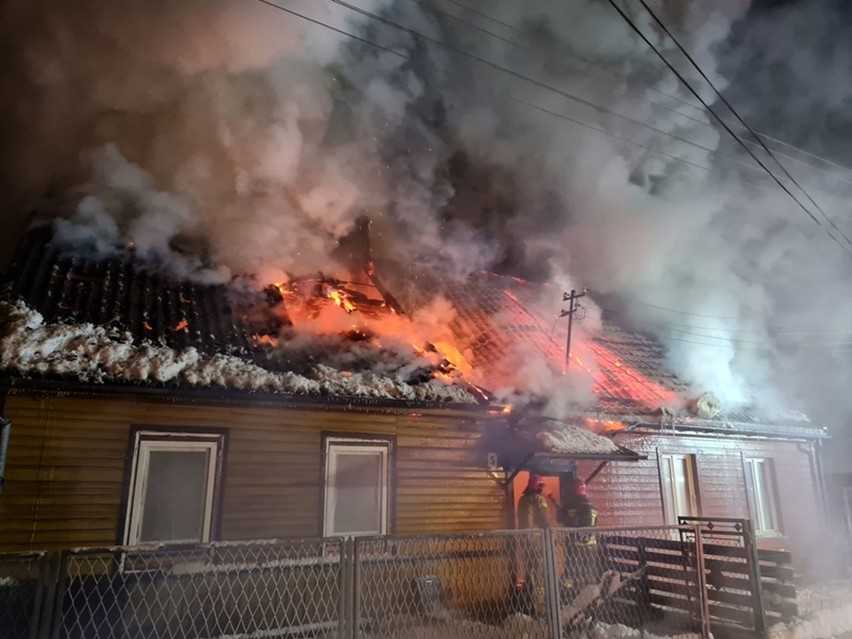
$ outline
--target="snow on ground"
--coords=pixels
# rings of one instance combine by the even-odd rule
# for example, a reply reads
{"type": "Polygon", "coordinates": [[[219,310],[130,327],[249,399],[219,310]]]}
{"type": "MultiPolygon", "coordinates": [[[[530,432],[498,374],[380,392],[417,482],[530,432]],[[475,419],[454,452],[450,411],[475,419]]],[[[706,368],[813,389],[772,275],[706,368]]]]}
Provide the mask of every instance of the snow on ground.
{"type": "Polygon", "coordinates": [[[471,404],[476,402],[474,396],[461,386],[434,379],[411,385],[397,375],[366,371],[352,372],[317,365],[311,377],[289,372],[271,371],[235,356],[222,354],[206,355],[191,347],[180,351],[150,342],[135,343],[131,334],[87,323],[79,324],[46,323],[41,315],[22,302],[13,303],[0,303],[0,317],[4,318],[0,350],[0,369],[26,374],[69,377],[92,383],[127,382],[175,383],[192,387],[217,388],[313,396],[327,396],[446,402],[471,404]]]}
{"type": "Polygon", "coordinates": [[[769,629],[769,639],[826,639],[852,633],[852,582],[841,582],[799,589],[798,600],[801,618],[788,623],[776,624],[769,629]]]}

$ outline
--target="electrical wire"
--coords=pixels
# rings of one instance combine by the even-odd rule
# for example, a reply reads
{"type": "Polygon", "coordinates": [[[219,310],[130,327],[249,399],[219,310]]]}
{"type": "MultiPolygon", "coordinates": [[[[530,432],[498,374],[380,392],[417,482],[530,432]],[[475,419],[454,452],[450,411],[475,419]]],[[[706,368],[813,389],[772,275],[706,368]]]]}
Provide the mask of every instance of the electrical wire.
{"type": "MultiPolygon", "coordinates": [[[[703,330],[720,333],[747,334],[764,334],[766,331],[754,331],[745,329],[725,327],[697,326],[692,324],[655,319],[641,318],[642,323],[648,323],[664,327],[683,328],[693,330],[703,330]]],[[[852,337],[852,330],[842,331],[813,331],[809,330],[801,331],[782,331],[778,332],[772,329],[778,325],[770,324],[766,328],[771,330],[773,335],[778,336],[847,336],[852,337]]],[[[635,316],[625,311],[603,306],[598,306],[608,314],[618,315],[636,319],[635,316]]],[[[718,335],[719,338],[725,338],[725,335],[718,335]]]]}
{"type": "Polygon", "coordinates": [[[717,88],[689,53],[661,20],[645,0],[638,0],[640,4],[683,54],[710,87],[718,98],[728,109],[740,123],[755,139],[762,148],[774,161],[784,174],[805,196],[809,201],[847,242],[852,246],[852,240],[843,233],[810,195],[789,172],[751,127],[740,115],[737,111],[717,88]]]}
{"type": "MultiPolygon", "coordinates": [[[[752,135],[759,136],[790,147],[814,159],[844,171],[848,175],[837,175],[804,160],[774,149],[774,154],[805,166],[810,169],[843,181],[852,185],[851,169],[788,145],[763,133],[758,133],[751,130],[752,135]]],[[[535,53],[533,48],[503,36],[451,13],[434,8],[435,0],[412,0],[417,3],[433,5],[431,10],[470,27],[508,44],[535,53]]],[[[527,38],[533,39],[536,35],[517,28],[486,13],[472,8],[456,0],[441,0],[457,7],[498,24],[527,38]]],[[[715,131],[718,130],[705,120],[694,117],[667,105],[640,95],[639,99],[652,106],[662,108],[678,116],[683,117],[705,128],[715,131]]],[[[595,66],[611,74],[626,79],[627,76],[582,56],[565,46],[560,44],[559,50],[590,65],[595,66]]],[[[644,87],[647,92],[659,95],[669,100],[677,101],[684,105],[698,110],[704,115],[703,108],[666,93],[658,91],[650,87],[644,87]]],[[[620,91],[625,85],[606,81],[586,71],[578,71],[578,73],[596,82],[620,91]]],[[[755,142],[745,140],[746,144],[763,147],[759,140],[755,142]]],[[[833,218],[842,217],[835,214],[833,218]]]]}
{"type": "MultiPolygon", "coordinates": [[[[661,151],[652,147],[613,133],[603,128],[524,100],[511,96],[502,94],[474,80],[475,84],[495,97],[506,102],[510,101],[574,124],[616,140],[645,150],[655,155],[673,160],[679,163],[697,168],[706,172],[714,172],[713,168],[686,159],[679,156],[661,151]]],[[[333,26],[289,8],[281,6],[269,0],[257,0],[269,6],[346,36],[367,45],[392,54],[406,60],[414,59],[402,53],[333,26]]],[[[757,183],[743,178],[743,181],[759,189],[765,188],[757,183]]],[[[439,68],[433,65],[425,65],[430,69],[441,72],[439,68]]],[[[746,165],[742,165],[753,170],[759,169],[746,165]]],[[[671,136],[663,132],[667,137],[671,136]]]]}
{"type": "MultiPolygon", "coordinates": [[[[475,60],[485,65],[553,92],[569,99],[669,137],[713,154],[718,152],[629,117],[573,95],[539,80],[530,77],[436,38],[432,37],[371,12],[343,0],[329,0],[329,1],[382,24],[392,27],[409,34],[413,38],[432,43],[455,53],[475,60]]],[[[749,155],[759,166],[798,206],[812,221],[822,228],[824,232],[848,254],[852,257],[852,240],[840,232],[849,245],[844,245],[819,220],[754,153],[700,96],[697,92],[638,28],[613,0],[608,1],[631,27],[714,117],[729,134],[749,155]]],[[[754,170],[751,166],[734,159],[737,163],[754,170]]]]}
{"type": "MultiPolygon", "coordinates": [[[[518,34],[526,38],[535,39],[536,35],[494,17],[486,13],[473,8],[468,5],[457,0],[443,0],[475,15],[482,17],[492,22],[518,34]]],[[[611,75],[627,80],[628,76],[622,72],[618,71],[580,54],[566,46],[560,44],[559,49],[568,55],[584,62],[588,65],[599,69],[611,75]]],[[[665,98],[679,103],[703,114],[704,110],[701,106],[688,101],[678,96],[673,95],[654,89],[649,90],[665,98]]]]}
{"type": "MultiPolygon", "coordinates": [[[[713,168],[652,147],[613,133],[605,129],[527,101],[508,95],[501,94],[474,80],[474,84],[487,91],[496,98],[505,101],[511,101],[543,113],[577,125],[587,129],[647,151],[655,155],[673,160],[681,164],[699,169],[709,173],[714,172],[713,168]]],[[[346,36],[367,45],[392,54],[403,59],[412,60],[412,57],[379,44],[373,41],[343,30],[289,8],[277,4],[269,0],[258,0],[269,6],[346,36]]],[[[714,155],[719,155],[717,151],[674,136],[664,131],[656,130],[658,133],[696,147],[714,155]]],[[[740,178],[743,182],[761,190],[767,190],[763,185],[745,178],[740,178]]],[[[734,160],[743,167],[759,173],[765,175],[759,168],[734,160]]],[[[433,65],[427,65],[431,70],[442,71],[433,65]]],[[[644,123],[638,122],[641,126],[646,127],[644,123]]]]}
{"type": "MultiPolygon", "coordinates": [[[[434,0],[412,0],[418,4],[428,5],[430,11],[441,15],[458,22],[498,40],[515,47],[532,53],[536,53],[535,49],[511,39],[502,36],[486,28],[436,7],[434,0]]],[[[701,126],[714,129],[706,120],[686,114],[660,102],[653,101],[643,96],[638,96],[641,100],[649,104],[666,110],[676,115],[687,119],[701,126]]],[[[579,70],[578,73],[600,84],[620,91],[624,89],[625,85],[606,81],[586,71],[579,70]]],[[[589,60],[578,55],[566,47],[560,46],[559,49],[565,51],[570,55],[591,64],[589,60]]],[[[455,5],[463,7],[470,11],[474,11],[466,6],[452,0],[444,0],[455,5]]],[[[673,96],[663,93],[659,93],[669,99],[676,100],[673,96]]],[[[532,35],[519,30],[515,30],[527,37],[532,35]]],[[[477,11],[473,12],[486,17],[488,15],[477,11]]],[[[651,88],[647,90],[654,92],[651,88]]]]}
{"type": "MultiPolygon", "coordinates": [[[[360,42],[405,59],[410,59],[409,56],[369,40],[337,28],[288,8],[280,6],[269,0],[258,0],[269,6],[356,40],[360,42]]],[[[625,138],[614,136],[607,131],[531,103],[515,99],[514,101],[529,107],[607,135],[627,143],[642,147],[651,152],[667,156],[673,159],[708,171],[713,170],[708,168],[678,157],[663,153],[625,138]]],[[[708,319],[731,320],[738,320],[741,318],[731,316],[727,317],[701,314],[664,307],[634,299],[622,298],[627,302],[641,305],[672,313],[708,319]]],[[[713,331],[726,330],[713,327],[697,327],[687,324],[679,324],[671,322],[656,322],[665,326],[681,326],[713,331]]],[[[796,333],[786,333],[786,335],[805,334],[850,334],[841,332],[804,331],[796,333]]],[[[729,339],[718,336],[682,331],[686,334],[713,339],[729,339]]],[[[846,345],[847,342],[819,344],[829,346],[846,345]]],[[[602,309],[611,312],[620,312],[613,309],[602,309]]],[[[680,339],[672,338],[676,341],[689,341],[680,339]]]]}
{"type": "MultiPolygon", "coordinates": [[[[759,169],[737,159],[683,137],[672,134],[649,124],[617,112],[553,86],[547,83],[491,61],[454,45],[412,29],[383,16],[373,13],[343,0],[327,0],[374,21],[408,34],[413,38],[436,45],[457,55],[471,59],[491,68],[559,95],[569,100],[649,130],[714,155],[726,158],[740,165],[748,170],[761,172],[759,169]]],[[[757,157],[750,153],[753,158],[757,157]]]]}
{"type": "Polygon", "coordinates": [[[848,254],[852,257],[852,242],[844,235],[848,245],[844,245],[820,221],[765,164],[736,134],[724,120],[703,100],[700,95],[685,78],[656,47],[617,3],[616,0],[608,0],[608,2],[630,27],[651,49],[678,79],[705,107],[726,131],[754,160],[799,207],[812,221],[822,228],[824,232],[848,254]]]}

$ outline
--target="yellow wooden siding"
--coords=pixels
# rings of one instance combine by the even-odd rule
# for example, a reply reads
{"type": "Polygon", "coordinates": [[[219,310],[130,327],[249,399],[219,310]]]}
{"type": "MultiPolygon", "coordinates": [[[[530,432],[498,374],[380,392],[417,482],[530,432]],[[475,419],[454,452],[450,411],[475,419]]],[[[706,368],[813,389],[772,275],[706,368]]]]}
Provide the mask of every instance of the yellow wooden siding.
{"type": "Polygon", "coordinates": [[[5,415],[13,422],[4,490],[0,500],[0,550],[52,549],[88,545],[117,544],[125,477],[125,459],[132,425],[190,430],[227,429],[228,439],[221,517],[221,539],[313,537],[320,533],[321,480],[321,432],[362,433],[396,437],[395,531],[405,533],[498,529],[505,526],[504,494],[498,474],[487,472],[475,443],[479,434],[462,415],[430,410],[402,416],[383,413],[243,404],[190,404],[151,398],[34,396],[22,393],[8,396],[5,415]]]}

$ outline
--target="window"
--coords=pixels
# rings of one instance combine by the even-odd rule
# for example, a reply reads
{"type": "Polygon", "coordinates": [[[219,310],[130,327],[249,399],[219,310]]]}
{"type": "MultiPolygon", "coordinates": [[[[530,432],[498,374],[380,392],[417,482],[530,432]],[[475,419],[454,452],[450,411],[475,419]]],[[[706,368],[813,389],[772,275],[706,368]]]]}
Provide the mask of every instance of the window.
{"type": "Polygon", "coordinates": [[[759,533],[780,532],[776,499],[774,468],[770,459],[754,458],[746,458],[744,462],[745,466],[745,481],[750,515],[756,532],[759,533]]]}
{"type": "Polygon", "coordinates": [[[324,536],[386,534],[388,530],[389,512],[389,485],[391,446],[391,440],[369,438],[359,439],[328,436],[324,439],[325,461],[323,524],[324,536]]]}
{"type": "Polygon", "coordinates": [[[699,517],[699,507],[694,455],[674,454],[661,454],[660,459],[660,469],[665,522],[669,525],[678,525],[678,517],[699,517]]]}
{"type": "Polygon", "coordinates": [[[137,431],[134,437],[134,450],[130,481],[124,541],[129,545],[152,542],[204,542],[210,540],[216,491],[220,471],[223,436],[219,435],[137,431]]]}

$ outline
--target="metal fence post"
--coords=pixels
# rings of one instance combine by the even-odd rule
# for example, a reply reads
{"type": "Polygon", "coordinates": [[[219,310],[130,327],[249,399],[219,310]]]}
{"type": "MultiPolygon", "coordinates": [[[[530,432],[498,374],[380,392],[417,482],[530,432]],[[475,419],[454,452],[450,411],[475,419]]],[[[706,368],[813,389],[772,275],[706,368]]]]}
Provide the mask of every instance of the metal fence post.
{"type": "Polygon", "coordinates": [[[695,553],[696,587],[698,591],[698,607],[700,618],[700,632],[702,639],[709,639],[711,635],[709,612],[709,607],[703,541],[700,524],[696,524],[692,526],[695,546],[695,553]]]}
{"type": "Polygon", "coordinates": [[[544,570],[544,581],[547,617],[547,621],[551,639],[561,639],[560,599],[559,594],[559,580],[555,548],[555,537],[552,529],[546,528],[543,532],[542,546],[544,570]]]}
{"type": "Polygon", "coordinates": [[[351,637],[354,639],[359,639],[361,632],[360,624],[361,612],[361,590],[362,586],[361,571],[360,545],[356,537],[352,541],[352,591],[351,608],[352,612],[351,616],[352,626],[351,637]]]}
{"type": "Polygon", "coordinates": [[[749,519],[744,521],[744,540],[747,560],[749,564],[749,568],[750,578],[752,582],[752,598],[753,618],[754,628],[757,634],[762,637],[766,637],[766,619],[762,591],[762,585],[758,550],[755,540],[755,534],[752,521],[749,519]]]}
{"type": "Polygon", "coordinates": [[[46,577],[47,581],[40,614],[40,626],[38,635],[39,639],[55,639],[59,637],[63,619],[63,601],[67,584],[67,574],[68,552],[64,551],[56,555],[53,555],[46,571],[46,577]]]}
{"type": "Polygon", "coordinates": [[[339,639],[351,639],[353,635],[353,601],[354,595],[353,582],[354,562],[352,538],[347,538],[341,541],[340,556],[340,583],[338,615],[339,615],[338,634],[339,639]]]}

